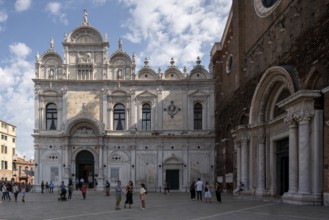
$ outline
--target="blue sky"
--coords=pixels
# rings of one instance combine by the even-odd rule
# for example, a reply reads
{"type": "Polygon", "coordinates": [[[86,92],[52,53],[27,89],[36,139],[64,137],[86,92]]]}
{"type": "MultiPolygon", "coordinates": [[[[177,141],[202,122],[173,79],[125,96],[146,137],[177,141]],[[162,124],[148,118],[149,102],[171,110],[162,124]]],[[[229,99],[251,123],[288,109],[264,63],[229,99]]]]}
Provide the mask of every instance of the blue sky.
{"type": "Polygon", "coordinates": [[[192,69],[197,57],[201,58],[203,65],[208,69],[210,50],[214,43],[220,41],[231,5],[231,0],[51,0],[0,0],[0,119],[17,126],[17,151],[19,155],[33,158],[33,140],[32,135],[34,127],[34,86],[31,80],[34,76],[34,65],[36,53],[43,54],[49,47],[49,41],[53,37],[55,44],[55,49],[59,54],[63,55],[62,41],[65,33],[69,33],[83,22],[83,9],[87,10],[90,24],[98,30],[102,35],[107,34],[110,43],[109,56],[117,49],[119,37],[123,42],[123,48],[130,56],[134,52],[136,56],[137,72],[143,64],[144,58],[148,58],[150,66],[156,71],[160,66],[163,71],[169,64],[171,57],[175,59],[177,67],[181,69],[186,66],[188,71],[192,69]]]}

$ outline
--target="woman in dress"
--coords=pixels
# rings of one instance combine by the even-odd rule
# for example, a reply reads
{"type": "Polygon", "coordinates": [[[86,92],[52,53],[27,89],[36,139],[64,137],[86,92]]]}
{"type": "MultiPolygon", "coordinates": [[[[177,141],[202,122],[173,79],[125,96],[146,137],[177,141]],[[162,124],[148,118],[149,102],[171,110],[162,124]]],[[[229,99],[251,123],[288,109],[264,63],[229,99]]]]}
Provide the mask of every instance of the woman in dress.
{"type": "Polygon", "coordinates": [[[147,191],[146,192],[145,184],[143,183],[141,183],[140,194],[140,198],[143,211],[145,208],[145,199],[147,191]]]}

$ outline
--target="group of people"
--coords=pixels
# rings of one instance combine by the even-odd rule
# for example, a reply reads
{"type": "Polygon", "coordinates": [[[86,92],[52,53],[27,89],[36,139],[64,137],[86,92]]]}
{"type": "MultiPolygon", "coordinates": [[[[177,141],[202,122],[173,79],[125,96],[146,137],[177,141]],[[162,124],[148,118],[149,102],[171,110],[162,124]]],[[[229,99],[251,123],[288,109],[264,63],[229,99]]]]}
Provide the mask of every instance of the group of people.
{"type": "MultiPolygon", "coordinates": [[[[204,195],[205,201],[206,203],[210,203],[212,198],[212,193],[211,195],[212,189],[208,181],[204,184],[202,180],[199,177],[198,179],[195,183],[195,181],[193,181],[190,186],[190,191],[191,199],[194,200],[195,200],[196,196],[198,198],[196,199],[202,201],[202,194],[204,190],[204,195]]],[[[220,184],[217,180],[215,188],[216,197],[217,201],[221,203],[221,195],[222,189],[220,184]]]]}
{"type": "MultiPolygon", "coordinates": [[[[125,199],[124,208],[127,208],[127,204],[129,209],[130,208],[133,203],[133,196],[134,186],[132,181],[130,180],[126,186],[125,189],[125,199]]],[[[121,182],[122,181],[118,180],[115,189],[116,202],[115,207],[116,210],[120,210],[120,203],[122,199],[122,191],[121,182]]],[[[140,186],[140,190],[139,194],[141,203],[141,207],[144,211],[145,207],[145,202],[147,191],[144,183],[141,183],[140,186]]]]}
{"type": "Polygon", "coordinates": [[[2,192],[2,200],[11,200],[10,193],[13,193],[15,201],[16,203],[17,201],[19,192],[22,196],[22,202],[25,202],[25,195],[27,191],[27,188],[25,183],[24,182],[20,183],[14,182],[16,183],[4,182],[0,187],[0,188],[2,192]]]}
{"type": "MultiPolygon", "coordinates": [[[[59,188],[59,196],[61,196],[57,199],[61,201],[65,201],[68,199],[72,199],[72,194],[74,190],[74,184],[72,179],[69,179],[69,182],[67,186],[65,185],[63,180],[59,188]],[[68,196],[66,199],[66,195],[68,191],[68,196]]],[[[130,180],[126,186],[124,190],[125,194],[125,199],[124,208],[131,208],[133,201],[134,183],[130,180]]],[[[114,188],[116,200],[115,209],[117,210],[121,209],[120,204],[122,199],[122,195],[123,191],[120,180],[118,180],[117,183],[116,187],[114,188]]],[[[145,184],[141,183],[140,188],[140,192],[141,208],[145,210],[145,201],[147,192],[146,189],[145,184]]],[[[52,180],[49,185],[47,181],[44,185],[44,181],[42,181],[41,184],[41,193],[44,193],[46,187],[46,190],[52,186],[51,188],[52,190],[49,190],[49,193],[53,192],[53,190],[54,186],[52,180]]],[[[87,195],[87,187],[88,189],[87,183],[83,182],[80,186],[79,188],[82,194],[83,199],[85,200],[87,195]]],[[[110,196],[110,189],[111,185],[110,185],[109,181],[106,181],[105,186],[105,190],[106,196],[110,196]]]]}
{"type": "Polygon", "coordinates": [[[41,183],[41,193],[44,193],[46,191],[50,193],[53,193],[54,188],[54,184],[53,181],[50,181],[50,183],[46,182],[45,184],[43,180],[41,183]]]}

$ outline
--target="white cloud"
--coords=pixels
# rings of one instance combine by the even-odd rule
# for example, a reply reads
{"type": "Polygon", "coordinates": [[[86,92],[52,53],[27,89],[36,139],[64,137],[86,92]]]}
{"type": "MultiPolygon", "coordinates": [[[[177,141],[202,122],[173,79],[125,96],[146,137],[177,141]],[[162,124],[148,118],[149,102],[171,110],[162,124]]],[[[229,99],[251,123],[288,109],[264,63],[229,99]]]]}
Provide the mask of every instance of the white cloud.
{"type": "Polygon", "coordinates": [[[29,9],[31,5],[31,0],[17,0],[15,4],[15,8],[17,12],[18,10],[19,12],[24,11],[29,9]]]}
{"type": "Polygon", "coordinates": [[[23,59],[31,53],[31,49],[26,45],[23,43],[18,42],[20,43],[15,43],[9,46],[10,50],[11,53],[15,55],[15,56],[19,58],[23,58],[23,59]]]}
{"type": "Polygon", "coordinates": [[[1,23],[5,22],[8,18],[8,14],[4,11],[0,11],[0,23],[1,23]]]}
{"type": "Polygon", "coordinates": [[[0,74],[1,84],[0,91],[1,95],[0,102],[1,107],[0,110],[0,115],[2,115],[2,120],[17,126],[16,134],[17,136],[17,152],[21,155],[25,155],[29,158],[33,158],[33,146],[31,145],[33,142],[31,135],[34,122],[34,106],[33,81],[31,80],[34,76],[34,65],[33,61],[28,60],[29,55],[31,55],[31,49],[25,44],[20,42],[9,45],[9,49],[12,55],[8,59],[0,62],[3,64],[0,68],[0,74]]]}
{"type": "Polygon", "coordinates": [[[97,5],[102,5],[106,3],[108,1],[106,0],[92,0],[92,4],[93,3],[97,5]]]}
{"type": "MultiPolygon", "coordinates": [[[[225,0],[213,0],[209,1],[191,0],[169,0],[163,1],[145,0],[141,1],[137,0],[119,0],[123,5],[128,8],[131,16],[124,25],[130,31],[123,37],[134,43],[145,43],[147,46],[143,54],[147,54],[150,60],[150,64],[154,66],[168,66],[171,57],[174,57],[178,66],[181,67],[185,65],[192,67],[195,63],[197,56],[209,56],[210,49],[214,42],[219,41],[225,26],[227,17],[231,6],[231,1],[225,0]]],[[[206,67],[209,63],[203,63],[206,67]]],[[[137,54],[139,57],[141,54],[137,54]]],[[[141,63],[137,63],[139,66],[141,63]]]]}
{"type": "Polygon", "coordinates": [[[50,2],[46,5],[46,9],[45,10],[50,13],[50,16],[52,16],[54,22],[57,22],[57,20],[65,25],[68,25],[68,21],[66,13],[62,12],[62,4],[58,2],[50,2]]]}

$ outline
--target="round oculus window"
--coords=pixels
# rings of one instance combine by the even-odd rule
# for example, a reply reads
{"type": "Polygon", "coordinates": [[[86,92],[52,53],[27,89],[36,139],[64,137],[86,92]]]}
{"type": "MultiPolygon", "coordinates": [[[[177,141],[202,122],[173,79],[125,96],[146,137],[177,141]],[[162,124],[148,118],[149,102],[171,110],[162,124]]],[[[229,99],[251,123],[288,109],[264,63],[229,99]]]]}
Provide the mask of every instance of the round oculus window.
{"type": "Polygon", "coordinates": [[[256,13],[259,17],[265,17],[272,13],[277,7],[279,4],[281,0],[254,0],[254,6],[256,13]]]}
{"type": "Polygon", "coordinates": [[[274,4],[275,6],[275,3],[279,0],[262,0],[263,5],[265,8],[269,8],[273,6],[274,4]]]}

